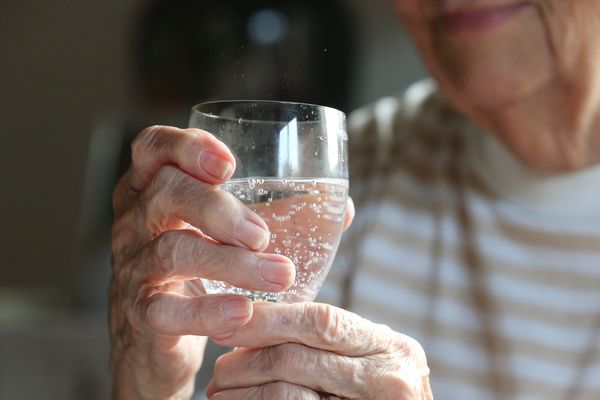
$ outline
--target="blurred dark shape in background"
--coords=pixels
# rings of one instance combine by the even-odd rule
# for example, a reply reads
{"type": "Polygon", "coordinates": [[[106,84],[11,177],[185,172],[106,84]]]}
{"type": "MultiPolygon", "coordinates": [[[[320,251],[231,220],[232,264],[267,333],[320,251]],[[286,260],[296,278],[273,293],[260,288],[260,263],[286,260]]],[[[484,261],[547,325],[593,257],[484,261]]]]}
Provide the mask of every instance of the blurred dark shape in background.
{"type": "MultiPolygon", "coordinates": [[[[2,179],[0,262],[0,399],[58,398],[63,399],[108,399],[106,292],[110,271],[111,194],[116,180],[129,164],[129,144],[144,126],[158,123],[185,127],[191,106],[201,101],[228,98],[292,100],[327,105],[347,111],[385,95],[393,94],[424,74],[417,57],[393,15],[391,1],[335,0],[140,0],[73,2],[68,0],[9,0],[0,4],[0,136],[0,171],[2,179]]],[[[199,383],[205,382],[211,367],[208,359],[199,383]]],[[[212,348],[208,357],[214,357],[218,349],[212,348]]]]}
{"type": "Polygon", "coordinates": [[[169,107],[180,105],[187,107],[202,100],[215,99],[271,99],[307,102],[326,105],[346,110],[349,104],[355,54],[356,24],[347,7],[340,0],[250,0],[241,2],[237,0],[184,0],[178,1],[156,0],[148,4],[143,12],[135,42],[135,57],[141,93],[150,101],[169,107]]]}

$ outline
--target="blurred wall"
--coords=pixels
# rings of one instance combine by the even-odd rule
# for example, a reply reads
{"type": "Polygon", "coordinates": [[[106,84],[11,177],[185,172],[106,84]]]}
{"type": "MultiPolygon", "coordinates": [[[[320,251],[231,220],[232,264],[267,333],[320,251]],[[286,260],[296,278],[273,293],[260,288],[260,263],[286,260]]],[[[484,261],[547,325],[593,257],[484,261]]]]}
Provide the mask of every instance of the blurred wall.
{"type": "MultiPolygon", "coordinates": [[[[0,219],[0,286],[49,286],[66,293],[86,268],[74,262],[74,252],[78,244],[78,233],[88,143],[92,129],[106,116],[125,116],[139,112],[131,64],[131,35],[137,11],[143,0],[53,0],[1,0],[0,5],[0,151],[1,196],[0,219]]],[[[344,0],[356,16],[360,38],[357,61],[357,74],[351,104],[357,107],[384,95],[396,92],[423,75],[423,70],[395,17],[390,0],[344,0]]]]}
{"type": "MultiPolygon", "coordinates": [[[[89,215],[91,199],[106,197],[109,190],[98,180],[88,181],[84,208],[84,185],[91,137],[112,122],[135,120],[166,122],[168,118],[141,104],[132,65],[132,36],[140,7],[146,0],[0,0],[0,277],[0,355],[0,398],[27,398],[96,399],[107,398],[110,385],[107,367],[108,342],[104,315],[95,313],[47,312],[70,304],[76,287],[93,292],[94,306],[105,304],[105,288],[109,273],[107,239],[98,241],[98,249],[86,242],[89,259],[80,255],[84,239],[81,221],[102,226],[96,233],[106,231],[107,223],[101,224],[89,215]]],[[[357,107],[389,94],[394,94],[424,75],[422,67],[396,19],[389,0],[342,0],[355,16],[359,38],[355,80],[349,105],[357,107]]],[[[207,367],[219,352],[214,347],[208,349],[207,367]]],[[[208,380],[209,367],[199,378],[200,385],[208,380]]],[[[180,110],[179,120],[185,121],[187,110],[180,110]]],[[[94,171],[101,177],[103,171],[94,171]]]]}
{"type": "Polygon", "coordinates": [[[74,271],[71,264],[82,191],[83,169],[85,164],[89,134],[99,115],[126,109],[131,102],[127,60],[130,22],[140,1],[4,0],[0,4],[0,131],[2,138],[0,169],[2,174],[1,241],[2,250],[0,280],[3,285],[49,285],[63,287],[71,283],[74,271]]]}

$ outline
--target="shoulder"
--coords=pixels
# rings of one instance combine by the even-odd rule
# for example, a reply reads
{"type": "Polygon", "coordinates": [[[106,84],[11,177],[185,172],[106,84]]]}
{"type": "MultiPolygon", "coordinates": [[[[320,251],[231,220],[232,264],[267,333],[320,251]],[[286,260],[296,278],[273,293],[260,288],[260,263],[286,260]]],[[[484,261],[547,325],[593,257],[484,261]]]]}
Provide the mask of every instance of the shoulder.
{"type": "Polygon", "coordinates": [[[451,130],[461,130],[470,124],[467,118],[453,107],[438,89],[436,83],[431,79],[426,79],[413,84],[405,91],[395,96],[384,97],[373,103],[351,113],[348,119],[348,124],[351,140],[357,141],[361,140],[372,141],[390,139],[400,137],[413,137],[417,135],[433,134],[439,136],[440,128],[444,131],[451,130]]]}
{"type": "Polygon", "coordinates": [[[352,135],[359,134],[365,130],[374,129],[383,130],[392,128],[392,121],[398,118],[413,119],[419,115],[424,107],[436,97],[438,92],[437,87],[434,81],[430,79],[427,79],[413,84],[405,91],[395,96],[389,96],[382,98],[371,104],[357,110],[351,113],[348,120],[349,129],[352,135]]]}
{"type": "Polygon", "coordinates": [[[401,167],[407,164],[425,170],[435,167],[432,163],[460,147],[460,141],[464,140],[465,133],[471,125],[468,119],[454,108],[439,91],[434,81],[428,79],[416,83],[397,96],[385,97],[370,105],[353,112],[348,118],[349,136],[349,147],[351,155],[351,174],[356,178],[364,177],[382,170],[388,170],[390,166],[401,167]]]}

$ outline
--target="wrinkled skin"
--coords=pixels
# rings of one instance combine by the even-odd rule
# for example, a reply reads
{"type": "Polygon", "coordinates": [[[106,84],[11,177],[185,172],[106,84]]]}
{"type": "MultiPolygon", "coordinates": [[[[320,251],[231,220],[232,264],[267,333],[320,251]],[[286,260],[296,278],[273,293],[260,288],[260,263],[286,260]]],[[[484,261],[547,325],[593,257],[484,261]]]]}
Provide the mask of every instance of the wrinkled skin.
{"type": "Polygon", "coordinates": [[[429,372],[424,351],[415,340],[393,331],[386,326],[375,324],[347,311],[324,304],[302,303],[287,305],[276,305],[265,303],[255,305],[253,319],[230,337],[219,340],[223,345],[238,346],[236,350],[220,357],[216,364],[214,377],[207,390],[210,400],[323,399],[400,400],[427,400],[433,398],[429,384],[429,372]]]}
{"type": "Polygon", "coordinates": [[[428,68],[445,94],[455,105],[498,137],[526,165],[533,169],[556,173],[580,169],[600,162],[600,71],[597,66],[600,55],[600,1],[591,0],[394,0],[398,12],[428,68]],[[485,29],[450,31],[444,27],[443,16],[456,11],[472,11],[506,5],[521,5],[520,12],[498,24],[485,29]]]}
{"type": "Polygon", "coordinates": [[[289,286],[294,280],[294,267],[290,260],[280,255],[259,253],[267,246],[268,229],[263,220],[232,196],[214,186],[229,178],[235,166],[233,157],[227,148],[206,132],[165,127],[151,127],[142,132],[134,142],[132,151],[133,165],[120,181],[114,193],[115,221],[113,227],[113,275],[109,289],[111,348],[111,364],[114,377],[114,398],[133,399],[186,399],[193,393],[193,379],[201,364],[206,337],[227,334],[246,323],[252,316],[252,306],[246,298],[238,296],[205,296],[198,278],[225,280],[237,286],[258,290],[279,291],[289,286]]]}
{"type": "MultiPolygon", "coordinates": [[[[200,367],[207,335],[223,344],[239,348],[219,360],[208,394],[213,399],[431,399],[426,361],[421,347],[413,340],[347,312],[323,304],[253,305],[244,298],[233,296],[206,296],[197,278],[223,279],[237,286],[266,291],[283,290],[293,282],[293,264],[284,257],[261,253],[268,244],[268,229],[262,220],[232,197],[214,188],[230,177],[236,165],[230,151],[206,132],[154,126],[141,133],[133,147],[133,166],[118,184],[114,196],[115,220],[113,232],[113,277],[110,288],[111,363],[114,379],[114,399],[189,399],[193,391],[193,378],[200,367]]],[[[528,167],[554,172],[580,169],[600,161],[600,75],[597,66],[600,55],[600,3],[596,0],[533,0],[521,2],[527,5],[516,17],[491,29],[459,34],[441,29],[437,19],[447,9],[487,7],[519,1],[515,0],[396,0],[398,12],[443,91],[456,106],[500,138],[528,167]]],[[[348,224],[353,214],[351,206],[346,216],[348,224]]]]}
{"type": "MultiPolygon", "coordinates": [[[[232,295],[206,295],[198,278],[223,280],[244,288],[267,291],[280,291],[290,287],[294,278],[294,266],[287,257],[262,252],[267,248],[269,233],[265,222],[231,195],[215,187],[230,177],[235,167],[233,156],[225,146],[208,133],[194,129],[183,130],[171,127],[151,127],[141,133],[133,144],[131,168],[119,182],[114,195],[115,222],[113,228],[113,276],[110,286],[111,367],[114,379],[113,399],[189,399],[194,391],[194,377],[202,363],[203,351],[208,335],[221,344],[239,348],[220,360],[209,393],[212,398],[324,398],[431,399],[427,365],[423,350],[415,340],[326,304],[302,303],[283,305],[249,302],[245,297],[232,295]],[[352,379],[352,385],[337,376],[352,379]],[[312,365],[311,369],[297,368],[302,365],[312,365]]],[[[348,201],[345,228],[351,223],[355,208],[348,201]]],[[[274,209],[288,205],[273,202],[274,209]]]]}

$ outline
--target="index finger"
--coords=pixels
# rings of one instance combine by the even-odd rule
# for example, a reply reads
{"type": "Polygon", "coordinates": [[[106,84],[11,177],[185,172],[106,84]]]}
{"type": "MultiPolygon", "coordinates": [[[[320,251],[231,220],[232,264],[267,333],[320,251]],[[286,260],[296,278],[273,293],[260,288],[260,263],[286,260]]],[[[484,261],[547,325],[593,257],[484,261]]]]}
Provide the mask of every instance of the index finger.
{"type": "Polygon", "coordinates": [[[277,304],[267,303],[254,303],[254,311],[252,319],[243,327],[233,332],[230,336],[213,338],[216,343],[227,346],[254,348],[272,346],[285,343],[298,343],[318,349],[330,351],[347,356],[364,356],[383,352],[403,342],[401,335],[393,331],[387,326],[374,323],[348,311],[327,304],[311,303],[277,304]]]}
{"type": "Polygon", "coordinates": [[[190,175],[206,183],[215,184],[222,183],[231,176],[235,168],[235,159],[229,149],[221,142],[208,132],[198,129],[181,129],[169,126],[152,126],[142,131],[136,138],[132,144],[132,163],[129,183],[131,188],[139,192],[148,184],[156,172],[164,165],[175,165],[190,175]]]}

